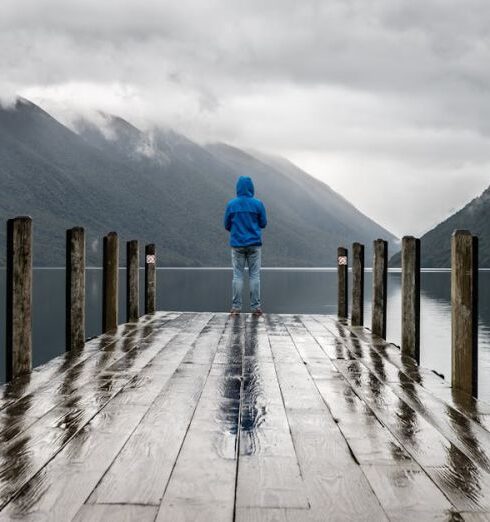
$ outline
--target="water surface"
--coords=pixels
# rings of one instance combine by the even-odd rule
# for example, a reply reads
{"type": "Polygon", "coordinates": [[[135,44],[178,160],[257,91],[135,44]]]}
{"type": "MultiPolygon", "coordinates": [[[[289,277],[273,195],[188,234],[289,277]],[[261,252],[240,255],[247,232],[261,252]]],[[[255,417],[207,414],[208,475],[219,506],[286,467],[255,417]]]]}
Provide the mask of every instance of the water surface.
{"type": "MultiPolygon", "coordinates": [[[[262,289],[263,307],[266,312],[288,313],[336,314],[337,278],[336,269],[262,269],[262,289]]],[[[231,271],[223,268],[199,269],[159,268],[157,272],[157,307],[161,310],[202,311],[228,311],[230,307],[231,271]]],[[[442,374],[449,378],[451,365],[450,356],[451,331],[450,318],[450,272],[429,270],[422,273],[421,280],[421,364],[442,374]]],[[[34,269],[33,292],[33,362],[36,367],[64,351],[64,323],[65,269],[34,269]]],[[[483,270],[480,274],[479,354],[480,396],[490,400],[490,272],[483,270]]],[[[86,282],[87,286],[87,337],[99,335],[101,331],[102,271],[96,268],[87,270],[86,282]]],[[[401,329],[401,306],[400,273],[396,271],[388,273],[388,313],[387,340],[400,345],[401,329]]],[[[5,379],[5,270],[0,269],[0,379],[5,379]]],[[[365,289],[365,325],[370,326],[371,306],[371,273],[367,271],[365,289]]],[[[125,269],[120,269],[119,322],[125,322],[125,269]]],[[[141,290],[145,274],[140,271],[141,290]]],[[[244,311],[248,305],[248,298],[244,299],[244,311]]]]}

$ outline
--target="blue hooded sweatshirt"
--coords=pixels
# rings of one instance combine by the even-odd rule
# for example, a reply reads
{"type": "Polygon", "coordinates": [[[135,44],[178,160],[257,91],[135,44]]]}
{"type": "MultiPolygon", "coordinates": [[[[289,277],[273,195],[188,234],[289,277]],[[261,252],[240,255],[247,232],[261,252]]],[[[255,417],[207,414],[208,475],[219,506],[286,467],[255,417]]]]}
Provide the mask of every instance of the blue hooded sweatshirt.
{"type": "Polygon", "coordinates": [[[242,176],[238,179],[236,189],[237,197],[229,201],[226,208],[224,219],[224,225],[226,230],[230,231],[230,245],[233,247],[256,246],[262,245],[261,230],[266,227],[267,223],[266,211],[263,203],[254,197],[254,186],[251,178],[247,176],[242,176]]]}

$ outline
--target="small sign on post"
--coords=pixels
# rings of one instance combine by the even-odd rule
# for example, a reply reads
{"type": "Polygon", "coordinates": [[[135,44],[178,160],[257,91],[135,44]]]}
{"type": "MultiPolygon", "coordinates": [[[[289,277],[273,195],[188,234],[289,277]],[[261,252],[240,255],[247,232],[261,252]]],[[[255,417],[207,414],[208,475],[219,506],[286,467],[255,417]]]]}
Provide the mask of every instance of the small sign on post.
{"type": "Polygon", "coordinates": [[[343,247],[339,247],[337,253],[338,266],[337,270],[338,274],[338,318],[347,318],[348,314],[348,254],[347,249],[343,247]]]}
{"type": "Polygon", "coordinates": [[[156,252],[154,244],[148,244],[145,248],[145,314],[150,314],[156,312],[156,252]]]}

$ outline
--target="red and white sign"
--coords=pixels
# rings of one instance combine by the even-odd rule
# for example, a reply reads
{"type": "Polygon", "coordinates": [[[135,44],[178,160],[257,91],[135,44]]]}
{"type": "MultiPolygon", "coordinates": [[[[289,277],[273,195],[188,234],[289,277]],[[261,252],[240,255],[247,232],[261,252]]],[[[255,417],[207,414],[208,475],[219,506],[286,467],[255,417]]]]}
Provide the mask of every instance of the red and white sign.
{"type": "Polygon", "coordinates": [[[155,264],[156,262],[156,255],[146,255],[146,264],[155,264]]]}
{"type": "Polygon", "coordinates": [[[339,256],[338,259],[338,264],[339,266],[346,265],[348,264],[348,260],[347,256],[339,256]]]}

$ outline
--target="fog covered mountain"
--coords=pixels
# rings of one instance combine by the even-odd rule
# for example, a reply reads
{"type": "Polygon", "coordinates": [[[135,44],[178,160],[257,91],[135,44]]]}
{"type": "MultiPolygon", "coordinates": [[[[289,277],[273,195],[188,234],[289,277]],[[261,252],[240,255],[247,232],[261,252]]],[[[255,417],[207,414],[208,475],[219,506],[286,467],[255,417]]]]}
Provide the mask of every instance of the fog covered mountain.
{"type": "MultiPolygon", "coordinates": [[[[222,227],[224,205],[234,194],[236,178],[244,173],[254,179],[257,195],[266,204],[270,224],[264,234],[263,266],[325,266],[334,264],[337,246],[359,240],[368,246],[367,262],[370,260],[370,243],[379,236],[394,241],[394,236],[364,215],[333,190],[286,160],[218,144],[203,147],[170,130],[155,129],[145,133],[117,116],[100,114],[96,120],[79,119],[72,130],[61,124],[39,107],[26,100],[19,100],[13,108],[0,108],[0,176],[1,188],[0,215],[4,222],[14,215],[28,214],[34,218],[35,247],[34,260],[37,265],[64,265],[65,229],[77,225],[87,227],[87,258],[90,264],[101,264],[101,237],[111,230],[119,231],[121,241],[136,239],[157,244],[160,266],[221,266],[229,264],[227,234],[222,227]]],[[[0,230],[0,241],[5,245],[5,225],[0,230]]],[[[0,259],[4,263],[5,249],[1,249],[0,259]]]]}
{"type": "MultiPolygon", "coordinates": [[[[455,229],[467,229],[479,237],[479,267],[490,268],[490,186],[479,197],[475,198],[465,206],[421,237],[421,263],[423,267],[451,267],[451,236],[455,229]]],[[[401,262],[400,254],[398,252],[390,261],[391,266],[400,266],[401,262]]]]}

